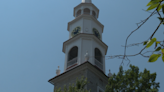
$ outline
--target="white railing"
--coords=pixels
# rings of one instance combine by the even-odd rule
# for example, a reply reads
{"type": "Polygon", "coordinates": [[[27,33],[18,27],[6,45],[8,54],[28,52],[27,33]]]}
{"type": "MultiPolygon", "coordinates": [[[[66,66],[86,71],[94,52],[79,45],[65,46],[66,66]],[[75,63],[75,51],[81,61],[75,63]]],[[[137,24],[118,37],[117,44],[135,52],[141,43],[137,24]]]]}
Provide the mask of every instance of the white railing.
{"type": "Polygon", "coordinates": [[[103,70],[103,64],[99,61],[97,59],[93,60],[95,61],[95,65],[102,70],[103,70]]]}
{"type": "Polygon", "coordinates": [[[77,58],[78,57],[74,58],[71,60],[67,62],[67,67],[71,67],[69,66],[73,65],[77,63],[77,58]]]}

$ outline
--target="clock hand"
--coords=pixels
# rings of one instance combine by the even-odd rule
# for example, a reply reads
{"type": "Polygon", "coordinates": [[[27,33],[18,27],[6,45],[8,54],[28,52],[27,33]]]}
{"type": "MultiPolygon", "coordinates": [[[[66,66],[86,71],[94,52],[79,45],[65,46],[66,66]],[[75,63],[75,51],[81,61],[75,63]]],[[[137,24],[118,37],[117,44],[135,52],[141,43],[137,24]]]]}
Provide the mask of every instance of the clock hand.
{"type": "Polygon", "coordinates": [[[76,28],[74,33],[77,34],[78,33],[78,29],[76,28]]]}

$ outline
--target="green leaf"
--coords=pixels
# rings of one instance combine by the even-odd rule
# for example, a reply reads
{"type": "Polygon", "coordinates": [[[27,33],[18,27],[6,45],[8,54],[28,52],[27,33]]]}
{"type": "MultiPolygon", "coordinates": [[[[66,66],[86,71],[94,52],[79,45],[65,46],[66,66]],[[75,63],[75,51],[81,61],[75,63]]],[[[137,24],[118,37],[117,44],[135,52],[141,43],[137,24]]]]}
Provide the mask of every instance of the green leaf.
{"type": "Polygon", "coordinates": [[[157,59],[162,55],[160,54],[152,54],[150,57],[148,62],[153,62],[157,61],[157,59]]]}
{"type": "Polygon", "coordinates": [[[162,57],[163,63],[164,61],[164,53],[162,57]]]}
{"type": "Polygon", "coordinates": [[[158,13],[162,7],[162,5],[159,5],[158,10],[157,8],[158,13]]]}
{"type": "Polygon", "coordinates": [[[162,21],[164,20],[164,18],[158,17],[159,20],[162,21]]]}
{"type": "Polygon", "coordinates": [[[155,8],[160,4],[158,3],[151,5],[147,10],[147,11],[151,10],[155,8]]]}
{"type": "Polygon", "coordinates": [[[157,45],[161,42],[157,41],[156,42],[155,47],[156,49],[157,45]]]}
{"type": "Polygon", "coordinates": [[[145,45],[146,45],[148,41],[146,41],[142,44],[145,45]]]}
{"type": "Polygon", "coordinates": [[[162,6],[162,11],[164,15],[164,3],[162,6]]]}
{"type": "Polygon", "coordinates": [[[156,44],[159,44],[160,42],[161,41],[156,41],[156,44]]]}
{"type": "Polygon", "coordinates": [[[161,51],[164,55],[164,49],[161,49],[161,51]]]}
{"type": "Polygon", "coordinates": [[[162,0],[150,0],[155,3],[158,3],[162,0]]]}
{"type": "Polygon", "coordinates": [[[149,6],[153,4],[159,3],[161,0],[150,0],[150,2],[146,5],[149,6]]]}
{"type": "Polygon", "coordinates": [[[148,6],[152,5],[153,4],[151,0],[147,5],[148,6]]]}
{"type": "Polygon", "coordinates": [[[160,51],[161,49],[161,47],[159,47],[154,51],[160,51]]]}
{"type": "Polygon", "coordinates": [[[156,38],[152,38],[154,39],[150,39],[152,40],[148,42],[146,48],[149,48],[155,41],[156,43],[156,38]]]}

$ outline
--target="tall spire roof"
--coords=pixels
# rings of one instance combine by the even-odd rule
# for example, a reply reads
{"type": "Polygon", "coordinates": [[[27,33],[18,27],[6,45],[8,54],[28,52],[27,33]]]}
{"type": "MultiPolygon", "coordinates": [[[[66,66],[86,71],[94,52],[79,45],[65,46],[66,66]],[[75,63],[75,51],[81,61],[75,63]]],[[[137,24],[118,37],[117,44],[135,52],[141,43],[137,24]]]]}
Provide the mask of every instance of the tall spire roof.
{"type": "Polygon", "coordinates": [[[92,3],[92,1],[90,0],[82,0],[82,3],[92,3]]]}

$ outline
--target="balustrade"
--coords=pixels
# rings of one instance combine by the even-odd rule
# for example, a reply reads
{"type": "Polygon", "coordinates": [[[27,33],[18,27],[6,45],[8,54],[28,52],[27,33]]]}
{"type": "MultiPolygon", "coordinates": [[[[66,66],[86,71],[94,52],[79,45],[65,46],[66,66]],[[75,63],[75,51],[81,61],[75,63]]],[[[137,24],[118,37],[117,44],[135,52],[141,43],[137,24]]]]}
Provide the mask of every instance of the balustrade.
{"type": "Polygon", "coordinates": [[[78,57],[74,58],[71,60],[67,62],[67,67],[69,67],[77,63],[77,58],[78,57]]]}
{"type": "Polygon", "coordinates": [[[97,59],[93,60],[95,61],[95,65],[102,70],[103,70],[103,64],[99,61],[97,59]]]}

